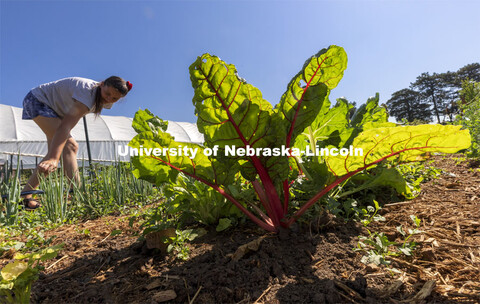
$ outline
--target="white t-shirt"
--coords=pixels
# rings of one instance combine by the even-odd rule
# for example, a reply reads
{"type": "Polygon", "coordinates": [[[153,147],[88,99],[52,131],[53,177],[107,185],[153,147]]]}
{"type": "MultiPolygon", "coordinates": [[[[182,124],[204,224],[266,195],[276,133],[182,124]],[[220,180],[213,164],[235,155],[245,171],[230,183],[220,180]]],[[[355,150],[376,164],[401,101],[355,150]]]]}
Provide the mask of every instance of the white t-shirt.
{"type": "Polygon", "coordinates": [[[69,111],[76,101],[80,102],[88,107],[91,113],[95,104],[95,95],[99,82],[89,79],[77,77],[69,77],[41,85],[31,90],[32,94],[41,102],[47,105],[55,111],[60,117],[64,117],[69,111]]]}

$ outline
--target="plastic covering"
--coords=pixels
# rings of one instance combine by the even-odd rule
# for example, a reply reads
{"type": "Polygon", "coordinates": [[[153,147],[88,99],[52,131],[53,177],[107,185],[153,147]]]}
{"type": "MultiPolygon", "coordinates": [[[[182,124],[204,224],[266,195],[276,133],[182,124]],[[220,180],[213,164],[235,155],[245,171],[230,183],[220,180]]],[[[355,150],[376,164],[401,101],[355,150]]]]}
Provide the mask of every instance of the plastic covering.
{"type": "MultiPolygon", "coordinates": [[[[36,123],[31,120],[22,120],[22,108],[0,104],[0,164],[10,158],[16,163],[16,155],[20,152],[23,168],[31,168],[47,154],[47,144],[46,137],[36,123]]],[[[128,161],[130,156],[121,156],[117,153],[119,145],[123,148],[137,134],[132,127],[132,118],[121,116],[111,116],[101,115],[97,117],[89,113],[86,118],[92,157],[94,162],[128,161]]],[[[198,130],[194,123],[169,121],[167,132],[174,136],[176,141],[183,142],[203,143],[203,135],[198,130]]],[[[71,132],[79,145],[78,159],[80,164],[84,158],[88,165],[88,156],[83,122],[82,118],[71,132]]]]}

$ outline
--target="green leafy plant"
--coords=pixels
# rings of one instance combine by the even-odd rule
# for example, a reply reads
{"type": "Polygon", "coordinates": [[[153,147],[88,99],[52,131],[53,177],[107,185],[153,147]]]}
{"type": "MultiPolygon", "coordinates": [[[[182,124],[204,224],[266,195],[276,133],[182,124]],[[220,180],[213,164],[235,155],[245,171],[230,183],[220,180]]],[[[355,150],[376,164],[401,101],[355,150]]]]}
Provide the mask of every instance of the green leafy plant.
{"type": "Polygon", "coordinates": [[[396,167],[398,171],[404,178],[406,182],[411,188],[415,196],[419,193],[420,189],[420,184],[428,181],[433,179],[437,179],[442,173],[442,170],[432,165],[433,161],[424,163],[417,162],[402,164],[396,167]]]}
{"type": "MultiPolygon", "coordinates": [[[[184,223],[193,220],[206,225],[217,225],[222,218],[222,229],[226,229],[227,218],[230,224],[243,216],[239,209],[232,204],[222,195],[210,187],[188,176],[183,175],[179,175],[175,183],[168,183],[162,188],[167,200],[163,203],[167,206],[166,210],[179,215],[179,221],[184,223]]],[[[245,196],[250,195],[250,201],[253,201],[254,195],[253,189],[242,189],[242,191],[233,189],[235,187],[240,190],[242,180],[239,176],[239,181],[229,186],[234,192],[237,191],[236,196],[245,196]]]]}
{"type": "Polygon", "coordinates": [[[31,288],[34,281],[38,279],[38,274],[43,268],[40,264],[40,262],[56,257],[58,253],[62,248],[64,244],[59,244],[33,253],[25,254],[16,254],[14,258],[15,261],[6,265],[0,272],[0,302],[5,303],[18,303],[25,304],[30,303],[31,288]]]}
{"type": "MultiPolygon", "coordinates": [[[[0,258],[6,252],[10,250],[14,250],[17,251],[24,247],[26,243],[13,240],[6,240],[4,241],[0,241],[0,258]]],[[[0,231],[0,235],[3,239],[4,238],[4,234],[1,232],[0,231]]]]}
{"type": "Polygon", "coordinates": [[[369,225],[372,221],[385,221],[384,217],[378,214],[378,212],[381,208],[378,202],[374,200],[374,206],[367,206],[366,208],[362,209],[361,208],[361,213],[362,217],[360,221],[365,227],[369,225]]]}
{"type": "MultiPolygon", "coordinates": [[[[395,127],[390,124],[372,125],[368,120],[368,115],[362,115],[352,118],[353,124],[364,127],[347,131],[332,124],[337,130],[329,134],[338,134],[337,139],[363,150],[365,154],[356,156],[328,155],[323,158],[324,166],[319,166],[319,172],[328,172],[333,177],[326,181],[299,208],[291,208],[291,184],[298,176],[302,170],[294,156],[300,156],[299,149],[293,146],[297,138],[320,115],[327,116],[330,110],[327,106],[329,92],[339,83],[347,64],[347,57],[342,47],[330,46],[308,59],[299,73],[293,77],[276,108],[262,98],[260,91],[238,76],[234,66],[208,54],[199,57],[190,67],[190,77],[195,93],[193,100],[199,131],[204,134],[205,144],[179,143],[166,131],[167,124],[147,110],[140,110],[136,114],[132,125],[138,134],[130,143],[131,147],[140,149],[140,155],[133,158],[136,176],[158,184],[175,181],[180,172],[205,184],[217,191],[236,206],[253,221],[265,230],[277,232],[281,227],[289,227],[316,202],[330,191],[353,176],[390,158],[405,162],[422,159],[422,155],[427,152],[440,152],[451,153],[467,148],[470,144],[469,131],[461,131],[459,126],[421,125],[417,126],[395,127]],[[239,173],[251,183],[260,204],[247,204],[234,196],[229,187],[239,173]],[[192,153],[178,153],[178,146],[192,153]]],[[[382,114],[377,107],[369,109],[367,104],[361,113],[372,112],[382,114]]]]}
{"type": "MultiPolygon", "coordinates": [[[[56,237],[57,236],[52,236],[48,238],[45,238],[44,232],[41,230],[32,229],[27,233],[27,236],[25,244],[25,248],[32,250],[36,250],[38,248],[42,247],[49,246],[51,243],[56,237]]],[[[44,228],[48,229],[48,226],[44,228]]]]}
{"type": "Polygon", "coordinates": [[[414,199],[418,193],[417,189],[408,183],[396,167],[387,167],[379,166],[370,171],[366,171],[353,176],[351,180],[355,185],[349,189],[345,187],[335,197],[337,198],[346,197],[360,191],[381,187],[389,187],[394,189],[397,193],[402,195],[406,199],[414,199]]]}
{"type": "MultiPolygon", "coordinates": [[[[399,256],[401,253],[407,256],[411,256],[416,247],[417,243],[409,240],[412,236],[423,232],[419,229],[421,221],[414,215],[409,216],[412,220],[415,227],[414,229],[409,229],[405,232],[402,225],[398,226],[397,231],[403,236],[403,241],[401,242],[390,241],[386,235],[382,232],[371,232],[367,228],[368,236],[360,236],[357,246],[354,250],[358,251],[362,251],[366,253],[362,258],[361,261],[366,264],[372,263],[376,265],[390,265],[389,256],[399,256]]],[[[364,222],[364,225],[369,223],[364,222]]]]}
{"type": "Polygon", "coordinates": [[[187,243],[192,241],[198,237],[206,233],[204,230],[185,229],[187,230],[176,230],[176,237],[171,237],[168,241],[169,244],[166,251],[170,254],[176,254],[176,257],[183,260],[188,260],[190,251],[188,247],[187,248],[187,243]]]}
{"type": "MultiPolygon", "coordinates": [[[[159,231],[171,228],[177,227],[179,224],[179,215],[165,209],[169,208],[163,204],[155,208],[149,210],[142,215],[143,220],[141,226],[140,224],[140,229],[143,231],[142,234],[143,237],[152,232],[159,231]]],[[[133,223],[136,219],[136,217],[131,217],[129,220],[130,227],[133,227],[133,223]]]]}
{"type": "Polygon", "coordinates": [[[402,243],[397,249],[407,256],[411,256],[413,251],[417,245],[416,242],[408,242],[409,240],[412,236],[424,232],[420,230],[419,231],[421,221],[418,217],[414,215],[410,215],[410,217],[414,224],[415,228],[413,229],[409,229],[405,232],[402,225],[401,225],[397,227],[397,231],[404,237],[404,239],[402,243]]]}
{"type": "MultiPolygon", "coordinates": [[[[143,229],[141,239],[147,239],[147,247],[152,248],[158,248],[161,252],[165,252],[169,254],[175,254],[178,259],[187,260],[189,256],[189,249],[186,244],[197,237],[205,234],[207,231],[201,228],[197,229],[187,229],[183,230],[179,228],[180,224],[178,214],[165,210],[169,208],[163,204],[147,213],[143,214],[144,220],[139,229],[143,229]],[[152,247],[149,247],[149,242],[151,243],[152,247]]],[[[136,218],[137,217],[131,217],[129,221],[131,227],[136,218]]]]}
{"type": "Polygon", "coordinates": [[[399,252],[392,251],[392,246],[395,245],[395,242],[389,240],[387,236],[382,232],[379,233],[375,232],[371,233],[370,230],[368,236],[359,236],[358,248],[354,250],[360,251],[364,251],[367,253],[362,257],[361,262],[365,264],[385,265],[389,265],[391,261],[387,260],[388,256],[397,256],[399,252]]]}

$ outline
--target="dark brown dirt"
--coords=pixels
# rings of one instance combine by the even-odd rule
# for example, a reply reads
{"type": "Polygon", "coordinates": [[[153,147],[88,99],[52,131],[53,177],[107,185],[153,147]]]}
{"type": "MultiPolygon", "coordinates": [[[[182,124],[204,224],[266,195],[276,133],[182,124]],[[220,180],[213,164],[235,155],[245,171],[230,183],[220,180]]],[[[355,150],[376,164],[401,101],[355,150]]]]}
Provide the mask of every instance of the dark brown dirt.
{"type": "MultiPolygon", "coordinates": [[[[395,227],[401,224],[411,228],[410,213],[421,217],[423,233],[415,237],[420,244],[414,257],[395,257],[391,265],[400,270],[402,274],[393,274],[384,268],[363,265],[360,261],[362,254],[352,250],[357,244],[359,235],[366,235],[366,230],[356,223],[344,223],[331,217],[320,222],[321,229],[296,226],[277,235],[267,233],[250,224],[222,233],[212,231],[190,244],[190,259],[186,262],[148,250],[143,242],[137,241],[138,229],[128,227],[128,217],[108,217],[75,225],[64,226],[48,232],[45,237],[56,235],[55,243],[64,242],[66,247],[55,261],[48,261],[45,271],[34,285],[32,298],[34,303],[159,303],[170,295],[174,303],[401,303],[480,303],[480,214],[479,210],[480,184],[480,173],[465,162],[458,164],[452,157],[438,157],[435,165],[448,172],[439,179],[424,184],[422,194],[413,201],[387,205],[383,210],[386,222],[371,224],[371,231],[384,231],[393,239],[400,239],[395,227]],[[235,262],[230,257],[240,246],[262,238],[258,251],[251,251],[235,262]],[[435,280],[433,292],[427,292],[424,299],[418,295],[427,282],[435,280]],[[115,228],[122,231],[121,235],[109,236],[115,228]],[[89,234],[81,233],[88,228],[89,234]]],[[[0,264],[7,262],[4,256],[0,264]]]]}

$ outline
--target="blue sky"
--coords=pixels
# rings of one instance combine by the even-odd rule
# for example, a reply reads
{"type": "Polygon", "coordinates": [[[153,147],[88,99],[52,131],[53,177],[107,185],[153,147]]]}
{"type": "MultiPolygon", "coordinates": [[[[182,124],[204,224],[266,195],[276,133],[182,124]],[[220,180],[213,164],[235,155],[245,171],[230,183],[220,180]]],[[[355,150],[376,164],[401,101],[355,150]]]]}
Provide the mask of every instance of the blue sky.
{"type": "Polygon", "coordinates": [[[345,47],[349,61],[343,80],[331,94],[332,101],[341,96],[361,104],[378,91],[382,102],[386,102],[393,92],[407,87],[423,72],[440,72],[453,71],[467,64],[480,61],[480,23],[478,19],[480,1],[358,1],[184,1],[180,0],[150,1],[41,1],[0,0],[0,103],[21,107],[23,98],[31,88],[43,83],[71,76],[77,76],[101,80],[111,75],[118,75],[133,83],[134,88],[125,99],[103,114],[133,116],[136,110],[147,108],[163,119],[196,122],[192,103],[193,91],[189,78],[188,67],[197,57],[206,52],[217,55],[227,62],[235,64],[240,76],[261,90],[264,98],[274,104],[278,102],[291,78],[298,72],[307,58],[321,49],[333,44],[345,47]]]}

